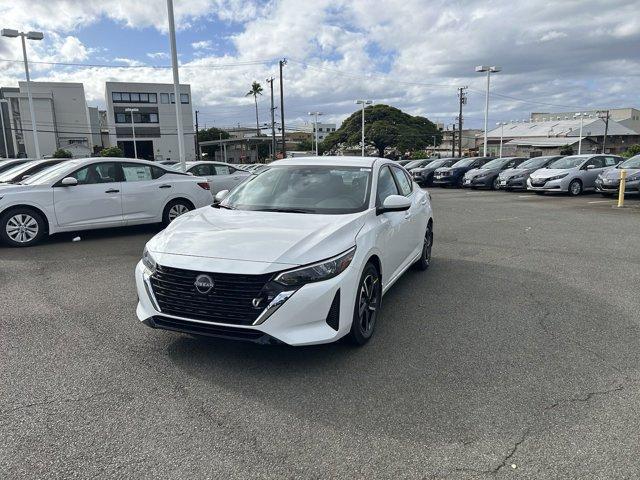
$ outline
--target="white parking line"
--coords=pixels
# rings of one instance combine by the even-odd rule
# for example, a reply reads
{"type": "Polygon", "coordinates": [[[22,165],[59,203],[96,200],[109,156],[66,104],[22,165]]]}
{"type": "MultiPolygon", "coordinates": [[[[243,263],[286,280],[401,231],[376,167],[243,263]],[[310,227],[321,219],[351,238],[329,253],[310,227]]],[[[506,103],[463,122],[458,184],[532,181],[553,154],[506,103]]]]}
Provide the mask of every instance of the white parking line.
{"type": "Polygon", "coordinates": [[[591,204],[608,203],[614,203],[610,200],[599,200],[597,201],[590,201],[587,203],[591,204]]]}

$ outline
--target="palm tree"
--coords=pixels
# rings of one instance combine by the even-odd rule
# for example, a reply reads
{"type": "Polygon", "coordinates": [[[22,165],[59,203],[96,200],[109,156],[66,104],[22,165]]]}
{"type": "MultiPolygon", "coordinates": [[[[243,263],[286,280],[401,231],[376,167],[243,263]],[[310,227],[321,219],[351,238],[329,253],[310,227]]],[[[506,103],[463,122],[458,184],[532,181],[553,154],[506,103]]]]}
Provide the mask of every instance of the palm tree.
{"type": "Polygon", "coordinates": [[[259,82],[254,81],[252,84],[251,89],[245,96],[252,96],[254,97],[256,117],[256,125],[257,135],[260,135],[259,121],[258,116],[257,95],[262,95],[263,89],[259,82]]]}

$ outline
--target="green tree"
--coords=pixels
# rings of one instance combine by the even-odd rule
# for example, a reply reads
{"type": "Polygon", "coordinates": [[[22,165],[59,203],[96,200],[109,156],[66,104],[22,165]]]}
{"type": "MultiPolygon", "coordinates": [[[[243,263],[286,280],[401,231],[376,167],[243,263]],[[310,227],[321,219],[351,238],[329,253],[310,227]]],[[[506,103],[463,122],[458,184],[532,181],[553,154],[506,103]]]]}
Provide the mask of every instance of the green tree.
{"type": "Polygon", "coordinates": [[[313,148],[312,142],[308,140],[305,139],[300,141],[297,147],[298,150],[303,151],[311,151],[313,148]]]}
{"type": "Polygon", "coordinates": [[[260,134],[259,121],[258,113],[257,98],[258,95],[262,95],[263,89],[259,82],[253,81],[250,91],[245,94],[245,96],[253,96],[254,98],[256,118],[256,132],[258,136],[260,134]]]}
{"type": "Polygon", "coordinates": [[[118,147],[108,147],[110,148],[105,148],[101,150],[100,155],[103,157],[123,157],[123,151],[118,147]]]}
{"type": "MultiPolygon", "coordinates": [[[[226,139],[230,138],[229,133],[223,130],[219,129],[215,127],[211,127],[211,128],[199,130],[198,133],[198,142],[213,141],[218,141],[221,139],[226,139]]],[[[215,157],[215,152],[220,149],[220,144],[214,144],[216,145],[204,146],[201,148],[203,152],[207,154],[208,157],[215,157]]]]}
{"type": "MultiPolygon", "coordinates": [[[[442,142],[442,136],[436,125],[424,117],[410,115],[394,107],[382,104],[370,106],[365,109],[365,144],[376,148],[380,157],[384,156],[385,148],[394,147],[402,151],[422,149],[433,145],[434,137],[437,145],[442,142]]],[[[340,127],[325,138],[323,144],[327,149],[332,150],[343,148],[354,148],[359,146],[361,141],[362,115],[362,110],[358,110],[345,120],[340,127]]]]}
{"type": "Polygon", "coordinates": [[[561,154],[559,155],[573,155],[574,152],[572,147],[568,145],[563,145],[560,149],[559,153],[561,154]]]}
{"type": "Polygon", "coordinates": [[[640,154],[640,144],[636,144],[631,146],[624,152],[622,154],[623,157],[629,158],[634,156],[640,154]]]}
{"type": "Polygon", "coordinates": [[[411,159],[425,159],[429,158],[433,156],[434,155],[424,150],[419,150],[417,151],[413,151],[411,154],[411,159]]]}
{"type": "Polygon", "coordinates": [[[72,158],[72,154],[70,151],[62,149],[57,149],[53,154],[53,158],[72,158]]]}

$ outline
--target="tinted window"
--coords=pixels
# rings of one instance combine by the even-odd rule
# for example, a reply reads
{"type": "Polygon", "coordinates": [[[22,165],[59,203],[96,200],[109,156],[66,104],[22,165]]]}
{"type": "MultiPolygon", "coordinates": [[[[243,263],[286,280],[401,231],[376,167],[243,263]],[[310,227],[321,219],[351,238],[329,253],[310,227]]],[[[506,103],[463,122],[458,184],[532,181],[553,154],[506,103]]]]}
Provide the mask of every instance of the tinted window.
{"type": "Polygon", "coordinates": [[[392,167],[393,173],[399,186],[402,195],[407,196],[411,193],[412,189],[411,183],[405,174],[401,169],[396,167],[392,167]]]}
{"type": "Polygon", "coordinates": [[[103,163],[93,164],[80,169],[68,176],[78,179],[78,185],[117,182],[119,177],[118,172],[118,164],[111,162],[107,162],[103,163]]]}
{"type": "Polygon", "coordinates": [[[194,166],[188,171],[190,172],[197,176],[206,176],[213,175],[216,173],[212,171],[211,165],[206,164],[202,164],[194,166]]]}
{"type": "Polygon", "coordinates": [[[153,166],[152,168],[151,166],[153,179],[157,179],[168,173],[165,169],[153,166]]]}
{"type": "Polygon", "coordinates": [[[126,181],[129,182],[144,181],[148,181],[153,179],[152,171],[151,166],[142,164],[132,163],[122,163],[121,165],[125,182],[126,181]]]}
{"type": "Polygon", "coordinates": [[[380,171],[378,181],[377,196],[377,200],[378,204],[382,204],[387,197],[391,195],[399,195],[398,189],[389,168],[385,166],[380,171]]]}
{"type": "Polygon", "coordinates": [[[214,165],[215,173],[217,175],[228,175],[232,172],[230,172],[230,167],[226,165],[214,165]]]}
{"type": "Polygon", "coordinates": [[[594,157],[585,163],[584,168],[586,168],[592,165],[596,168],[603,168],[604,166],[604,158],[602,157],[594,157]]]}
{"type": "Polygon", "coordinates": [[[557,160],[551,163],[547,168],[552,169],[569,169],[577,167],[582,164],[585,160],[586,156],[568,156],[557,160]]]}
{"type": "Polygon", "coordinates": [[[605,158],[605,166],[615,166],[619,161],[620,160],[616,157],[608,156],[606,157],[605,158]]]}

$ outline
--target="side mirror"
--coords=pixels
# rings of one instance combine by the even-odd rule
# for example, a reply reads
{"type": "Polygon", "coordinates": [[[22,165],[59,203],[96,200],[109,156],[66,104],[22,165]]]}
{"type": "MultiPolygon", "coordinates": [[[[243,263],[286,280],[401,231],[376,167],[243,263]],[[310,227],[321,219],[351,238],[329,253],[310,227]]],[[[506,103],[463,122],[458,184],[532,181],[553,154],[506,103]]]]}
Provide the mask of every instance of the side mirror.
{"type": "Polygon", "coordinates": [[[596,165],[587,165],[586,168],[586,170],[591,170],[597,167],[594,166],[596,165]]]}
{"type": "Polygon", "coordinates": [[[399,195],[389,195],[383,202],[382,206],[378,207],[376,212],[378,216],[379,215],[388,212],[396,212],[405,211],[409,209],[411,205],[411,201],[409,198],[399,195]]]}
{"type": "Polygon", "coordinates": [[[61,185],[66,187],[70,186],[74,186],[78,185],[78,182],[76,178],[72,177],[64,177],[60,183],[61,185]]]}
{"type": "Polygon", "coordinates": [[[229,190],[222,190],[218,192],[217,192],[214,198],[215,203],[219,203],[229,194],[229,190]]]}

